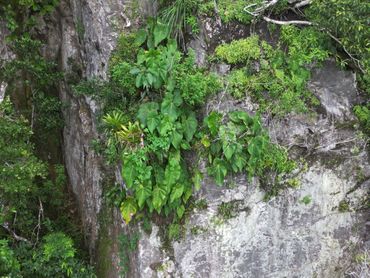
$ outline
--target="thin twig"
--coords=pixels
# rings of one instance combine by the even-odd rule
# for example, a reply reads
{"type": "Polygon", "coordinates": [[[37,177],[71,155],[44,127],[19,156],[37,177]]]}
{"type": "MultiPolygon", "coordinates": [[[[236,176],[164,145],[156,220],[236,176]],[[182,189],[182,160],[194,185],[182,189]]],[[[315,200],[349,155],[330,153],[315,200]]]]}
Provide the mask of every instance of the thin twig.
{"type": "Polygon", "coordinates": [[[34,246],[38,243],[40,230],[41,230],[41,219],[43,219],[44,218],[43,213],[44,209],[43,211],[43,207],[40,197],[39,199],[39,208],[38,219],[38,223],[34,229],[35,231],[37,228],[36,236],[36,240],[34,244],[34,246]]]}

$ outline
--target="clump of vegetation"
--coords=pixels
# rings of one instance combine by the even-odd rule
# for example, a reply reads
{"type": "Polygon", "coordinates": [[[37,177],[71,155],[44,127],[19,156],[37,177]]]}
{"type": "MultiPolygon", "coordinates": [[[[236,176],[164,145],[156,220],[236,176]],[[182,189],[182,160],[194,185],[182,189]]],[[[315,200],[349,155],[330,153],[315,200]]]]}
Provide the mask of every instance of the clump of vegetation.
{"type": "Polygon", "coordinates": [[[233,218],[237,216],[238,209],[239,205],[238,202],[226,202],[228,203],[222,202],[218,207],[217,211],[217,215],[223,219],[223,220],[227,220],[233,218]]]}
{"type": "MultiPolygon", "coordinates": [[[[145,207],[152,213],[155,209],[159,214],[163,210],[166,215],[174,211],[180,219],[185,211],[185,204],[192,193],[192,185],[190,181],[190,170],[183,158],[182,153],[190,149],[198,125],[198,121],[192,107],[203,102],[208,94],[214,93],[220,88],[220,84],[215,77],[201,69],[194,68],[194,56],[185,57],[177,50],[176,42],[166,39],[167,32],[159,22],[159,26],[149,27],[153,29],[153,34],[138,34],[137,42],[146,43],[150,50],[138,50],[136,63],[131,63],[130,74],[134,77],[131,81],[138,92],[130,101],[139,103],[134,113],[127,115],[117,111],[109,113],[103,118],[109,138],[107,146],[121,158],[123,163],[122,174],[127,186],[126,198],[121,205],[121,212],[128,223],[138,210],[145,207]],[[145,100],[141,102],[142,96],[150,97],[152,101],[145,100]]],[[[112,72],[123,62],[117,61],[113,67],[112,72]]]]}
{"type": "Polygon", "coordinates": [[[228,44],[223,44],[217,47],[215,51],[215,55],[219,58],[224,60],[230,64],[248,64],[252,60],[259,60],[261,53],[259,43],[259,38],[256,34],[245,39],[235,40],[228,44]]]}
{"type": "Polygon", "coordinates": [[[16,114],[8,97],[0,105],[0,178],[2,182],[0,186],[0,197],[2,206],[0,212],[0,224],[3,228],[1,236],[1,262],[0,275],[16,277],[55,277],[61,275],[79,277],[94,277],[90,268],[77,258],[77,254],[71,238],[64,233],[68,232],[79,239],[78,234],[74,234],[74,225],[66,216],[62,217],[57,216],[60,212],[65,211],[64,205],[68,202],[63,193],[66,182],[63,166],[54,166],[56,176],[52,179],[48,174],[48,166],[33,154],[34,145],[29,141],[32,133],[27,120],[16,114]]]}
{"type": "Polygon", "coordinates": [[[350,211],[350,209],[349,202],[345,200],[343,200],[339,202],[338,211],[341,212],[346,212],[350,211]]]}
{"type": "Polygon", "coordinates": [[[227,116],[228,122],[224,124],[224,116],[216,112],[211,112],[209,116],[205,118],[204,122],[205,126],[205,131],[202,139],[202,143],[206,151],[206,156],[210,165],[208,169],[209,174],[214,177],[217,184],[222,185],[228,173],[240,173],[245,170],[249,178],[255,176],[264,176],[268,171],[272,171],[276,172],[276,183],[280,182],[282,175],[290,172],[296,167],[295,163],[289,159],[286,151],[280,147],[271,143],[267,133],[263,128],[261,124],[258,116],[252,117],[245,112],[241,111],[229,112],[227,116]]]}
{"type": "Polygon", "coordinates": [[[207,232],[207,228],[201,226],[195,225],[197,226],[193,226],[190,230],[191,234],[195,236],[199,235],[203,233],[207,232]]]}
{"type": "Polygon", "coordinates": [[[369,104],[361,106],[362,105],[356,105],[354,108],[354,112],[358,119],[362,128],[363,128],[364,132],[367,136],[370,136],[370,104],[369,104]]]}
{"type": "Polygon", "coordinates": [[[306,205],[310,204],[312,201],[312,197],[309,195],[307,195],[303,197],[300,201],[300,203],[302,203],[306,205]]]}
{"type": "Polygon", "coordinates": [[[310,77],[310,71],[308,66],[313,63],[318,63],[324,61],[328,56],[327,43],[323,35],[311,28],[306,28],[301,30],[293,26],[285,26],[281,28],[281,44],[274,48],[264,41],[260,41],[256,35],[249,38],[247,43],[243,47],[238,43],[243,41],[235,41],[230,44],[220,46],[216,48],[215,54],[227,62],[233,64],[245,66],[242,68],[234,69],[226,79],[228,86],[228,90],[235,98],[240,98],[248,94],[252,96],[260,105],[260,111],[267,111],[278,115],[282,115],[292,111],[297,112],[307,112],[309,107],[319,104],[317,100],[306,88],[306,84],[310,77]],[[252,59],[259,63],[253,67],[248,62],[252,59]],[[285,53],[286,46],[288,49],[285,53]]]}

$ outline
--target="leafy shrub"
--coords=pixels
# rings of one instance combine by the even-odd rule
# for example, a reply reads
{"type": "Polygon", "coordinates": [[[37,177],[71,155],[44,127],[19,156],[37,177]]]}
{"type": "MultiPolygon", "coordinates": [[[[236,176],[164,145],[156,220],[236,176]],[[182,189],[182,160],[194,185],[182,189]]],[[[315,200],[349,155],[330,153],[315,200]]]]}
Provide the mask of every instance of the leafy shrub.
{"type": "Polygon", "coordinates": [[[367,104],[367,106],[362,106],[358,105],[354,107],[354,110],[355,114],[359,120],[361,125],[364,130],[365,134],[367,134],[367,136],[370,136],[370,104],[367,104]]]}
{"type": "Polygon", "coordinates": [[[230,93],[236,98],[239,99],[244,97],[251,83],[253,82],[249,76],[246,72],[247,71],[244,67],[243,69],[238,69],[231,71],[229,75],[227,77],[227,88],[230,93]]]}
{"type": "Polygon", "coordinates": [[[214,94],[221,90],[222,85],[218,77],[214,74],[208,74],[204,69],[200,69],[194,66],[195,62],[195,57],[193,52],[190,52],[188,57],[187,57],[180,63],[176,65],[174,72],[175,79],[177,84],[176,88],[180,90],[182,97],[186,103],[192,106],[197,105],[203,104],[205,100],[208,95],[214,94]]]}
{"type": "Polygon", "coordinates": [[[312,106],[318,104],[317,99],[306,89],[306,84],[310,77],[310,71],[307,67],[313,63],[319,63],[325,60],[329,56],[328,47],[328,43],[324,35],[316,31],[312,28],[306,28],[301,30],[293,26],[285,26],[281,28],[281,38],[283,45],[279,45],[274,48],[264,41],[259,42],[257,36],[253,36],[251,40],[253,43],[246,44],[244,51],[246,53],[250,52],[255,54],[249,54],[244,57],[237,52],[238,47],[232,48],[237,45],[237,41],[216,48],[216,56],[221,57],[230,63],[237,64],[246,65],[246,67],[234,70],[227,76],[228,90],[234,97],[241,98],[248,92],[260,105],[260,111],[269,111],[280,116],[291,111],[298,112],[307,112],[307,106],[312,106]],[[253,68],[248,65],[249,57],[253,57],[258,60],[258,67],[253,68]],[[287,47],[287,52],[282,51],[287,47]]]}
{"type": "Polygon", "coordinates": [[[209,174],[214,177],[217,184],[222,185],[228,173],[239,173],[243,171],[247,172],[249,178],[256,175],[261,176],[269,170],[277,171],[278,175],[287,173],[295,168],[295,164],[288,159],[286,151],[271,143],[266,131],[262,127],[258,117],[250,117],[246,112],[238,111],[228,113],[228,120],[227,124],[222,124],[222,115],[216,112],[211,112],[209,116],[204,120],[205,128],[205,133],[202,139],[202,143],[206,150],[208,161],[210,165],[208,169],[209,174]]]}
{"type": "Polygon", "coordinates": [[[243,63],[247,64],[251,60],[257,60],[260,56],[260,51],[259,40],[258,36],[254,35],[247,38],[239,40],[235,40],[228,44],[224,44],[217,47],[215,51],[215,56],[224,60],[230,64],[239,64],[243,63]]]}
{"type": "Polygon", "coordinates": [[[368,27],[368,16],[370,9],[369,4],[365,1],[339,0],[316,0],[318,1],[313,1],[305,12],[308,18],[317,23],[320,28],[324,28],[328,30],[337,38],[338,38],[343,47],[356,58],[365,71],[369,74],[370,60],[370,51],[369,47],[370,43],[370,31],[368,27]]]}

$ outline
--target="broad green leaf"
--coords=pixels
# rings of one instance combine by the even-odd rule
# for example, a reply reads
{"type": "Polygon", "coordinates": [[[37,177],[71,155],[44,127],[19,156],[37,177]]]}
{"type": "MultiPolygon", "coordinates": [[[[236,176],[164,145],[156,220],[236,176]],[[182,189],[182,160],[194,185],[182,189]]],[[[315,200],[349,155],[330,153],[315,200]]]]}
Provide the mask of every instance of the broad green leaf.
{"type": "Polygon", "coordinates": [[[173,99],[173,103],[178,107],[182,105],[181,104],[183,103],[182,95],[181,97],[181,92],[178,90],[177,89],[174,93],[173,99]]]}
{"type": "Polygon", "coordinates": [[[183,120],[183,127],[185,136],[187,141],[190,142],[192,139],[196,131],[198,123],[196,117],[195,118],[195,113],[191,112],[188,117],[183,120]]]}
{"type": "Polygon", "coordinates": [[[165,172],[165,184],[169,186],[173,185],[174,184],[179,180],[181,173],[181,167],[178,163],[178,165],[167,165],[165,172]]]}
{"type": "Polygon", "coordinates": [[[198,170],[195,170],[194,176],[192,178],[193,183],[196,190],[199,191],[201,187],[201,182],[203,178],[203,177],[202,173],[198,170]]]}
{"type": "Polygon", "coordinates": [[[221,186],[224,182],[224,180],[227,174],[227,168],[224,161],[221,159],[218,158],[214,160],[212,168],[212,173],[215,179],[217,185],[221,186]]]}
{"type": "Polygon", "coordinates": [[[157,116],[159,107],[158,103],[154,102],[150,102],[142,104],[141,104],[139,109],[138,112],[137,117],[142,125],[146,126],[147,125],[147,121],[149,117],[153,117],[152,118],[157,116]]]}
{"type": "Polygon", "coordinates": [[[234,153],[235,149],[235,147],[233,145],[229,144],[223,146],[223,152],[227,160],[230,160],[232,157],[234,153]]]}
{"type": "Polygon", "coordinates": [[[148,115],[147,121],[147,125],[150,132],[153,133],[155,129],[156,129],[160,122],[160,120],[158,116],[156,116],[148,115]]]}
{"type": "Polygon", "coordinates": [[[122,167],[122,175],[125,182],[128,188],[132,188],[133,185],[138,173],[137,172],[136,167],[137,167],[133,161],[128,159],[129,160],[125,160],[122,167]]]}
{"type": "Polygon", "coordinates": [[[174,132],[173,130],[172,136],[172,140],[171,142],[173,146],[177,149],[179,149],[181,141],[182,141],[183,135],[183,134],[179,132],[176,129],[174,132]]]}
{"type": "Polygon", "coordinates": [[[250,121],[251,121],[251,117],[246,112],[242,111],[232,111],[234,112],[230,112],[228,115],[231,121],[235,123],[239,123],[243,122],[248,125],[249,125],[250,121]]]}
{"type": "Polygon", "coordinates": [[[212,136],[216,136],[218,132],[219,127],[221,123],[222,116],[220,113],[213,111],[204,119],[205,126],[206,125],[208,128],[212,136]]]}
{"type": "Polygon", "coordinates": [[[184,205],[182,205],[178,207],[176,211],[177,216],[180,220],[181,219],[185,211],[185,209],[184,205]]]}
{"type": "Polygon", "coordinates": [[[242,171],[245,166],[246,166],[247,162],[246,156],[245,154],[241,152],[242,153],[236,153],[234,156],[233,162],[232,164],[234,172],[242,171]]]}
{"type": "Polygon", "coordinates": [[[176,185],[172,188],[172,189],[170,197],[170,203],[172,203],[175,201],[173,200],[179,199],[182,195],[184,191],[184,185],[182,184],[178,184],[176,185]]]}
{"type": "Polygon", "coordinates": [[[140,29],[136,34],[135,44],[136,44],[140,46],[146,41],[147,37],[147,31],[144,29],[140,29]]]}
{"type": "Polygon", "coordinates": [[[207,148],[210,147],[211,143],[207,135],[204,135],[201,140],[201,142],[203,145],[203,146],[207,148]]]}
{"type": "Polygon", "coordinates": [[[143,208],[144,204],[148,197],[150,197],[152,192],[152,189],[150,185],[145,185],[140,184],[140,185],[136,187],[135,196],[136,199],[138,203],[140,209],[143,208]]]}
{"type": "Polygon", "coordinates": [[[163,186],[156,186],[153,191],[152,193],[153,199],[153,201],[152,201],[154,209],[159,213],[161,212],[161,209],[164,204],[166,199],[167,193],[163,186]]]}
{"type": "Polygon", "coordinates": [[[122,216],[126,223],[127,225],[131,220],[133,215],[134,216],[136,214],[137,210],[137,206],[135,201],[134,198],[130,197],[127,197],[125,201],[122,202],[120,209],[122,216]]]}
{"type": "Polygon", "coordinates": [[[168,34],[168,29],[167,25],[157,22],[154,29],[154,46],[157,47],[163,40],[167,38],[168,34]]]}
{"type": "Polygon", "coordinates": [[[190,186],[186,188],[183,194],[182,199],[185,204],[188,201],[192,194],[193,193],[192,188],[191,186],[190,186]]]}
{"type": "Polygon", "coordinates": [[[168,115],[165,115],[161,121],[158,127],[157,126],[158,132],[159,132],[161,136],[165,136],[173,127],[173,123],[169,117],[168,115]]]}
{"type": "Polygon", "coordinates": [[[161,111],[163,114],[168,115],[171,120],[174,121],[177,119],[178,115],[178,109],[173,101],[173,98],[169,96],[166,96],[163,101],[161,105],[161,111]]]}

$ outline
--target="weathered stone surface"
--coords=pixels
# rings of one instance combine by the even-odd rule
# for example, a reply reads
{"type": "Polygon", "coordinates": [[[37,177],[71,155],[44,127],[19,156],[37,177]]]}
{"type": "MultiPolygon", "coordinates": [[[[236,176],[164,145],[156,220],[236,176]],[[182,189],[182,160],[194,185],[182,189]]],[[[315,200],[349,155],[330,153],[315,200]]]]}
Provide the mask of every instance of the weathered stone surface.
{"type": "Polygon", "coordinates": [[[326,63],[324,67],[315,69],[313,71],[312,80],[308,83],[308,87],[312,93],[314,93],[318,98],[327,116],[333,118],[344,120],[353,120],[353,115],[351,112],[351,108],[359,99],[359,95],[356,88],[355,74],[349,71],[340,70],[333,61],[331,61],[326,63]]]}
{"type": "MultiPolygon", "coordinates": [[[[299,174],[300,187],[287,189],[278,196],[267,202],[263,201],[264,193],[258,186],[258,179],[248,183],[245,176],[240,176],[228,181],[232,188],[215,186],[211,179],[206,178],[197,197],[207,200],[208,208],[202,211],[195,210],[185,224],[186,236],[178,242],[173,242],[173,252],[165,251],[158,246],[160,236],[156,227],[149,237],[144,234],[139,246],[140,252],[140,264],[135,266],[142,270],[141,277],[225,277],[344,277],[353,261],[353,257],[361,248],[365,248],[366,220],[369,211],[363,210],[369,187],[370,168],[368,154],[364,148],[366,142],[358,136],[352,125],[342,126],[334,124],[343,121],[343,115],[353,119],[351,109],[354,81],[351,73],[341,72],[329,63],[319,71],[331,77],[330,83],[343,90],[347,88],[349,93],[331,94],[331,102],[326,104],[327,111],[334,111],[339,103],[349,104],[341,106],[341,113],[319,114],[315,117],[300,115],[290,115],[283,120],[273,120],[268,123],[272,139],[290,148],[293,154],[300,155],[305,154],[308,165],[307,170],[299,174]],[[235,203],[232,219],[224,219],[218,213],[218,207],[223,203],[235,203]],[[164,266],[153,270],[148,266],[154,263],[167,265],[170,257],[176,268],[170,274],[164,266]],[[339,208],[344,201],[349,207],[339,208]],[[202,232],[198,233],[191,232],[195,228],[202,232]],[[311,200],[306,204],[302,200],[311,200]],[[150,253],[144,252],[150,247],[150,253]]],[[[236,102],[221,94],[210,102],[209,108],[226,111],[238,108],[252,113],[256,109],[250,101],[236,102]]],[[[325,88],[322,76],[315,74],[311,82],[330,93],[331,88],[325,88]]]]}
{"type": "MultiPolygon", "coordinates": [[[[315,70],[309,86],[320,100],[323,108],[315,118],[299,115],[290,115],[284,120],[266,120],[272,139],[289,148],[296,157],[305,155],[308,163],[308,170],[299,174],[300,185],[298,189],[289,188],[267,203],[263,201],[264,192],[260,189],[257,178],[249,183],[243,174],[228,181],[229,186],[217,187],[209,177],[203,181],[203,187],[196,197],[205,199],[208,205],[206,210],[194,210],[185,226],[186,236],[178,242],[173,242],[171,252],[163,248],[158,226],[154,225],[151,235],[142,234],[136,254],[130,258],[131,266],[129,277],[284,277],[343,277],[354,256],[364,240],[363,232],[366,227],[367,210],[355,211],[362,208],[369,186],[370,167],[368,155],[364,149],[365,143],[356,133],[351,125],[343,126],[345,119],[353,120],[352,105],[358,100],[353,73],[338,70],[331,62],[321,69],[315,70]],[[232,219],[223,219],[218,213],[219,205],[229,202],[235,204],[232,219]],[[338,212],[341,201],[348,203],[348,211],[338,212]],[[301,200],[308,196],[311,200],[307,205],[301,200]],[[195,227],[200,233],[193,233],[195,227]]],[[[100,136],[97,132],[95,114],[100,107],[89,98],[73,96],[68,82],[61,82],[60,87],[60,97],[68,105],[63,112],[66,126],[63,134],[64,142],[64,156],[70,182],[78,201],[91,253],[98,262],[105,260],[109,262],[99,273],[100,277],[119,277],[118,236],[124,228],[118,209],[105,209],[102,203],[103,163],[91,148],[91,140],[100,136]]],[[[106,78],[109,56],[115,45],[119,32],[139,23],[139,19],[130,16],[130,1],[110,0],[63,0],[55,14],[44,23],[43,31],[48,41],[45,56],[58,60],[63,71],[72,71],[71,60],[81,66],[81,76],[89,78],[95,76],[106,78]]],[[[204,35],[190,44],[196,51],[198,63],[204,65],[206,51],[212,50],[220,42],[248,35],[249,29],[240,26],[236,29],[226,25],[222,26],[217,19],[204,22],[204,35]]],[[[231,110],[237,108],[253,113],[258,107],[248,99],[236,101],[221,93],[209,102],[206,109],[231,110]]],[[[149,1],[140,1],[141,14],[155,15],[156,7],[149,1]]],[[[217,71],[225,73],[230,69],[223,64],[217,71]]]]}

